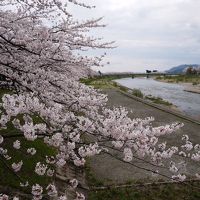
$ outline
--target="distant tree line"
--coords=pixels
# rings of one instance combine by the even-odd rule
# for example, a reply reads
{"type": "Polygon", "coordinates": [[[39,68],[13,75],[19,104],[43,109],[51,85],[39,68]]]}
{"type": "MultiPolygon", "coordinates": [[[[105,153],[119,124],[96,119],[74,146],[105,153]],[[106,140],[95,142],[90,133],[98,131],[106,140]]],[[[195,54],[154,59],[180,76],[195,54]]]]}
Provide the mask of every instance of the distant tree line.
{"type": "Polygon", "coordinates": [[[192,67],[188,67],[186,71],[186,74],[189,75],[195,75],[200,74],[200,68],[195,68],[191,66],[192,67]]]}

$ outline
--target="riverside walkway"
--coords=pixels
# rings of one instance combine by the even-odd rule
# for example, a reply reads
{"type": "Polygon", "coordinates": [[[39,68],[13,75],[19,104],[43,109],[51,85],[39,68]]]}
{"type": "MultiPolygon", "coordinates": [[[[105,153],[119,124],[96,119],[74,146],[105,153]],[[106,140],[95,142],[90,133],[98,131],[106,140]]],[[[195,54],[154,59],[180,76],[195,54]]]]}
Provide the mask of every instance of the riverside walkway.
{"type": "MultiPolygon", "coordinates": [[[[129,110],[133,110],[128,114],[132,118],[143,118],[153,116],[156,120],[152,123],[154,127],[155,126],[160,126],[173,123],[174,122],[180,122],[184,123],[184,127],[183,127],[174,134],[168,136],[161,139],[164,141],[166,140],[168,144],[176,146],[181,146],[182,142],[180,137],[185,134],[189,135],[191,142],[196,143],[200,143],[200,125],[197,123],[191,121],[193,120],[188,120],[168,112],[162,110],[152,106],[139,101],[124,94],[117,90],[113,89],[107,89],[103,91],[108,95],[108,107],[119,106],[124,106],[129,110]]],[[[133,180],[147,180],[153,179],[151,173],[122,162],[108,155],[98,155],[100,156],[93,157],[90,161],[90,167],[93,174],[97,180],[101,181],[105,184],[109,184],[116,183],[123,184],[133,180]]],[[[193,162],[192,161],[183,172],[189,175],[193,174],[198,169],[200,169],[199,165],[193,162]]],[[[153,167],[136,159],[133,164],[153,170],[157,170],[156,167],[153,167]]],[[[160,169],[160,172],[170,177],[168,170],[160,169]]],[[[177,164],[182,160],[179,156],[175,160],[177,164]]],[[[158,178],[162,179],[164,178],[159,176],[158,178]]]]}

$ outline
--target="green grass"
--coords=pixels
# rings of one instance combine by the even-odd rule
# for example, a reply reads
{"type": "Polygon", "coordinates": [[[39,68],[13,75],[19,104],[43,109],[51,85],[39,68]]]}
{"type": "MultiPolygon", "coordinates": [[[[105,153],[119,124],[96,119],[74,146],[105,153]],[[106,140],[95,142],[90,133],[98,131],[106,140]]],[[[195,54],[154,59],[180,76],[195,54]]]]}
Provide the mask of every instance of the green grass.
{"type": "Polygon", "coordinates": [[[146,98],[146,99],[151,101],[152,102],[156,104],[160,104],[168,106],[174,105],[173,104],[165,100],[164,100],[160,97],[156,97],[149,95],[144,97],[146,98]]]}
{"type": "MultiPolygon", "coordinates": [[[[43,144],[43,142],[39,139],[33,142],[27,141],[23,139],[19,138],[15,138],[15,139],[11,138],[13,139],[5,139],[5,143],[4,147],[8,150],[9,154],[12,158],[11,160],[7,161],[6,162],[9,167],[14,162],[18,162],[21,160],[23,161],[23,165],[21,169],[17,174],[23,179],[21,180],[28,180],[29,184],[33,184],[37,183],[43,186],[46,186],[51,179],[46,176],[41,176],[37,175],[34,171],[36,163],[39,162],[43,162],[44,164],[45,156],[46,155],[54,155],[55,151],[43,144]],[[13,143],[16,139],[20,140],[21,142],[21,148],[20,150],[16,150],[12,147],[13,143]],[[26,153],[27,148],[31,148],[29,147],[34,147],[37,151],[36,155],[31,156],[26,153]]],[[[16,188],[21,190],[22,189],[19,185],[20,181],[17,176],[6,168],[6,167],[1,160],[0,163],[0,185],[16,188]]]]}
{"type": "Polygon", "coordinates": [[[87,85],[94,87],[96,89],[108,89],[113,87],[112,84],[111,80],[113,79],[109,78],[105,78],[97,77],[95,78],[81,79],[81,82],[87,85]]]}
{"type": "Polygon", "coordinates": [[[11,90],[7,89],[1,89],[0,87],[0,103],[1,101],[1,100],[4,94],[11,94],[13,92],[11,90]]]}
{"type": "Polygon", "coordinates": [[[137,96],[135,97],[143,98],[144,96],[144,94],[138,89],[132,89],[132,95],[137,96]]]}
{"type": "Polygon", "coordinates": [[[163,80],[170,83],[193,83],[193,85],[195,85],[200,84],[200,75],[179,75],[175,76],[165,75],[167,76],[162,76],[156,77],[156,80],[163,80]]]}
{"type": "Polygon", "coordinates": [[[89,159],[88,158],[87,163],[85,169],[87,184],[88,182],[88,186],[103,186],[104,184],[102,181],[97,179],[91,170],[91,169],[88,163],[89,163],[89,159]]]}
{"type": "Polygon", "coordinates": [[[138,89],[128,89],[127,87],[120,85],[112,80],[117,77],[113,76],[104,76],[102,77],[97,77],[86,79],[82,79],[81,82],[87,85],[93,86],[94,88],[99,89],[110,89],[115,88],[120,90],[124,92],[126,92],[130,91],[131,94],[142,99],[144,99],[144,98],[156,104],[159,104],[168,106],[172,106],[172,103],[169,102],[159,97],[155,97],[150,95],[146,96],[138,89]]]}
{"type": "MultiPolygon", "coordinates": [[[[0,146],[2,146],[8,150],[8,155],[12,157],[11,160],[5,161],[5,159],[3,160],[7,163],[5,164],[0,158],[0,186],[2,186],[10,188],[14,188],[20,191],[29,192],[31,190],[27,188],[23,188],[19,186],[20,181],[18,177],[10,170],[7,167],[11,168],[12,163],[15,162],[23,161],[23,165],[21,169],[18,173],[16,174],[20,176],[22,180],[27,181],[32,185],[33,184],[37,183],[41,185],[42,186],[46,187],[49,182],[53,179],[46,176],[41,176],[37,175],[34,171],[36,163],[40,162],[45,164],[45,155],[52,156],[56,154],[56,150],[50,147],[49,147],[45,144],[44,143],[42,139],[37,139],[34,141],[28,141],[22,137],[13,137],[11,138],[4,138],[4,143],[0,146]],[[13,148],[13,142],[17,140],[21,141],[21,149],[17,150],[13,148]],[[33,156],[26,153],[27,149],[32,147],[36,148],[37,153],[33,156]]],[[[19,133],[19,130],[15,129],[11,122],[10,121],[7,125],[7,129],[1,129],[0,131],[0,135],[5,136],[11,136],[14,134],[19,133]]],[[[36,123],[41,122],[41,120],[38,116],[33,116],[33,122],[36,123]]],[[[0,97],[1,97],[6,93],[11,93],[11,91],[7,90],[0,90],[0,97]]],[[[19,118],[22,123],[22,117],[21,115],[17,117],[19,118]]]]}
{"type": "Polygon", "coordinates": [[[118,189],[110,189],[102,191],[93,191],[89,193],[89,200],[199,200],[200,198],[200,193],[199,189],[200,183],[195,183],[191,184],[186,184],[188,185],[180,184],[156,185],[139,187],[138,188],[132,187],[134,188],[118,189]],[[197,187],[199,188],[194,188],[197,187]]]}

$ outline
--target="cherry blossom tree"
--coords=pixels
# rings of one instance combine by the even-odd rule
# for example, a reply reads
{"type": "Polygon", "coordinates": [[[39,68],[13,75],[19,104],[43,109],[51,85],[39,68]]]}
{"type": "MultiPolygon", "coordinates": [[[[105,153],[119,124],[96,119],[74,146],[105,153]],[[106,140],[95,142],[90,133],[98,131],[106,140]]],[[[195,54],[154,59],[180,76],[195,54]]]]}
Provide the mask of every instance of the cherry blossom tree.
{"type": "MultiPolygon", "coordinates": [[[[48,155],[34,166],[34,170],[37,176],[55,177],[56,169],[72,163],[76,167],[85,166],[86,158],[103,152],[113,157],[112,150],[120,152],[118,159],[138,167],[133,161],[133,157],[145,161],[157,167],[165,166],[172,174],[172,180],[184,181],[187,175],[179,173],[179,169],[172,160],[173,155],[178,155],[182,157],[188,157],[196,161],[200,161],[199,145],[194,146],[186,135],[182,138],[185,143],[182,147],[170,147],[164,142],[159,141],[160,136],[172,134],[184,125],[180,123],[157,127],[153,127],[151,123],[154,119],[150,117],[143,119],[132,119],[128,117],[128,111],[122,107],[110,109],[106,107],[107,96],[95,89],[81,83],[78,79],[92,75],[91,66],[101,66],[104,54],[98,57],[92,56],[84,56],[84,52],[89,49],[105,49],[112,48],[112,42],[104,42],[99,38],[91,37],[88,33],[91,29],[105,27],[100,24],[101,18],[84,21],[77,21],[67,9],[70,4],[89,9],[93,7],[75,0],[1,0],[0,5],[0,73],[5,82],[13,89],[3,96],[1,106],[0,128],[4,131],[11,125],[15,128],[16,132],[11,134],[2,132],[0,136],[0,161],[17,176],[21,187],[28,187],[34,199],[41,199],[45,196],[54,197],[61,200],[68,198],[60,194],[52,181],[45,188],[37,183],[31,184],[28,180],[24,180],[17,174],[24,169],[24,161],[22,156],[16,163],[5,145],[9,139],[18,138],[13,142],[12,147],[16,152],[21,150],[23,145],[20,138],[33,142],[39,140],[56,151],[56,155],[50,156],[48,155]],[[165,165],[165,160],[169,161],[165,165]],[[187,154],[192,151],[191,155],[187,154]]],[[[40,153],[36,147],[28,147],[25,153],[31,157],[40,153]]],[[[75,190],[79,185],[77,179],[72,179],[68,182],[75,190]]],[[[77,192],[77,200],[85,199],[84,195],[77,192]]],[[[161,176],[161,172],[143,168],[161,176]]],[[[8,199],[7,194],[1,194],[0,199],[8,199]]],[[[199,173],[195,176],[200,177],[199,173]]]]}

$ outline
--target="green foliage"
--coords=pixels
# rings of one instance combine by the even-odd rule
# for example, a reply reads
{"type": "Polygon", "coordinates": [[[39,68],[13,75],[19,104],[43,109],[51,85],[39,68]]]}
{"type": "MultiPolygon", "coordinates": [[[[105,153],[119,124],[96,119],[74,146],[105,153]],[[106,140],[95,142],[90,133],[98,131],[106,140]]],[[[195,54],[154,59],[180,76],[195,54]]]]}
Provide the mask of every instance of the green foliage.
{"type": "MultiPolygon", "coordinates": [[[[9,122],[6,129],[0,129],[0,135],[5,136],[2,146],[8,150],[8,154],[11,158],[10,160],[6,161],[0,158],[0,186],[11,188],[15,188],[26,192],[28,188],[24,188],[20,187],[20,182],[28,180],[29,183],[32,184],[38,183],[42,186],[46,186],[52,178],[45,176],[39,176],[34,172],[35,166],[37,162],[44,162],[46,156],[52,156],[56,155],[56,150],[52,148],[47,146],[42,140],[43,139],[38,139],[34,141],[28,141],[21,136],[15,136],[22,133],[14,127],[12,123],[9,122]],[[12,163],[21,161],[22,159],[23,163],[21,170],[15,174],[11,169],[12,163]],[[13,148],[13,142],[17,140],[21,141],[21,149],[17,150],[13,148]],[[37,152],[34,156],[27,153],[27,148],[35,148],[37,152]],[[20,176],[21,180],[15,175],[20,176]]],[[[41,122],[40,118],[34,115],[33,118],[33,122],[36,123],[41,122]]],[[[0,90],[0,96],[2,97],[5,92],[11,93],[11,91],[5,90],[0,90]]],[[[23,123],[22,115],[19,115],[18,118],[23,123]]]]}
{"type": "Polygon", "coordinates": [[[170,83],[183,83],[181,82],[188,83],[193,83],[197,84],[195,85],[200,84],[200,75],[196,74],[192,74],[188,75],[187,74],[185,75],[181,75],[171,76],[169,75],[156,77],[156,80],[163,80],[170,83]]]}
{"type": "MultiPolygon", "coordinates": [[[[100,89],[107,89],[116,88],[124,92],[128,92],[129,89],[127,87],[120,85],[114,81],[112,81],[113,78],[117,78],[114,76],[104,76],[100,77],[96,77],[87,79],[82,79],[81,82],[92,86],[95,88],[100,89]]],[[[131,89],[131,94],[135,96],[140,98],[144,98],[145,96],[145,99],[149,100],[154,103],[158,104],[167,105],[165,106],[170,106],[173,104],[159,97],[154,97],[150,95],[146,96],[138,89],[131,89]]],[[[182,78],[179,78],[179,80],[182,80],[182,78]]],[[[170,78],[171,80],[171,75],[170,78]]]]}
{"type": "Polygon", "coordinates": [[[144,97],[147,98],[145,99],[152,101],[153,103],[160,104],[168,106],[171,106],[173,104],[169,102],[165,100],[164,100],[160,97],[156,97],[149,95],[144,97]]]}
{"type": "Polygon", "coordinates": [[[132,95],[137,96],[135,97],[143,98],[144,96],[144,94],[138,89],[133,89],[132,91],[132,95]]]}
{"type": "Polygon", "coordinates": [[[154,79],[159,80],[164,78],[162,76],[158,76],[154,79]]]}
{"type": "Polygon", "coordinates": [[[1,89],[0,87],[0,103],[4,94],[11,94],[13,92],[11,90],[7,89],[1,89]]]}
{"type": "Polygon", "coordinates": [[[198,85],[198,83],[197,82],[193,82],[192,85],[198,85]]]}
{"type": "Polygon", "coordinates": [[[8,149],[9,154],[12,158],[11,160],[7,161],[6,160],[6,165],[0,160],[0,185],[16,188],[20,188],[20,190],[22,189],[19,185],[20,181],[16,175],[10,170],[5,166],[7,165],[8,167],[9,165],[10,169],[13,162],[18,162],[22,160],[23,160],[23,165],[21,169],[17,174],[21,177],[21,179],[25,181],[28,180],[30,184],[33,184],[38,183],[43,186],[47,186],[48,182],[52,179],[46,176],[41,176],[37,175],[34,171],[36,163],[44,161],[46,155],[55,155],[55,150],[51,149],[51,148],[46,146],[41,139],[37,139],[37,140],[33,142],[27,141],[21,138],[13,138],[11,139],[5,139],[5,141],[6,145],[3,146],[7,149],[8,149]],[[21,146],[20,150],[17,150],[12,147],[13,143],[16,139],[20,140],[21,142],[21,146]],[[31,156],[26,153],[27,148],[31,148],[29,147],[34,147],[37,151],[36,155],[31,156]]]}
{"type": "Polygon", "coordinates": [[[112,83],[110,79],[105,77],[106,78],[102,77],[93,77],[95,78],[81,79],[81,82],[87,85],[89,85],[97,89],[106,89],[114,87],[112,85],[112,83]]]}
{"type": "Polygon", "coordinates": [[[117,83],[113,81],[112,83],[114,84],[111,84],[115,87],[118,87],[118,84],[117,83]]]}
{"type": "Polygon", "coordinates": [[[118,87],[121,91],[126,92],[128,91],[128,88],[120,85],[118,87]]]}
{"type": "Polygon", "coordinates": [[[196,200],[200,199],[200,194],[199,189],[200,183],[196,182],[198,183],[182,184],[175,184],[159,185],[155,185],[138,187],[119,189],[120,188],[115,189],[111,189],[100,191],[94,191],[89,193],[89,200],[141,200],[169,200],[167,199],[176,200],[196,200]]]}
{"type": "Polygon", "coordinates": [[[190,66],[192,67],[188,67],[186,71],[186,74],[189,75],[196,75],[197,73],[197,71],[194,67],[190,66]]]}
{"type": "MultiPolygon", "coordinates": [[[[92,171],[89,165],[87,164],[85,168],[86,178],[87,182],[89,186],[103,186],[104,184],[102,181],[98,180],[92,172],[92,171]]],[[[88,158],[87,163],[89,163],[89,159],[88,158]]]]}
{"type": "Polygon", "coordinates": [[[116,88],[122,91],[127,92],[128,90],[128,88],[117,84],[117,83],[111,80],[116,79],[118,78],[116,77],[121,78],[116,75],[117,76],[112,75],[114,76],[107,76],[97,77],[85,79],[81,79],[81,82],[87,85],[89,85],[97,89],[107,89],[116,88]]]}

